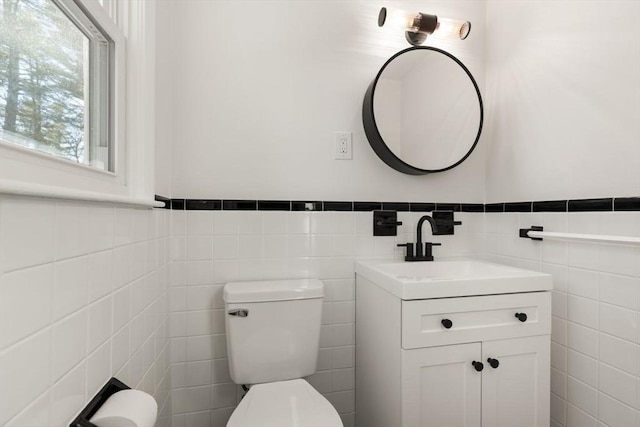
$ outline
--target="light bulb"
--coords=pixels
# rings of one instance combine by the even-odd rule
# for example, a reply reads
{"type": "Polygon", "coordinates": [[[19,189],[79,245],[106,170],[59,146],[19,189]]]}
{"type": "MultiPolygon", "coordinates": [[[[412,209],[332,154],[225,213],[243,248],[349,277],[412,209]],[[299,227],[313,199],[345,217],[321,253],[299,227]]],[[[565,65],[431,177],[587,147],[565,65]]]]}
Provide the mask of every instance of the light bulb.
{"type": "Polygon", "coordinates": [[[450,38],[462,40],[466,39],[470,32],[471,26],[470,22],[438,17],[437,16],[418,12],[409,12],[397,9],[388,9],[384,7],[379,11],[378,22],[379,27],[390,27],[399,31],[404,31],[408,42],[414,45],[422,44],[426,39],[427,35],[433,34],[440,38],[450,38]]]}
{"type": "Polygon", "coordinates": [[[465,40],[468,36],[470,32],[471,28],[471,23],[468,21],[461,21],[448,18],[437,17],[437,24],[436,29],[434,32],[434,36],[445,38],[456,38],[461,40],[465,40]]]}

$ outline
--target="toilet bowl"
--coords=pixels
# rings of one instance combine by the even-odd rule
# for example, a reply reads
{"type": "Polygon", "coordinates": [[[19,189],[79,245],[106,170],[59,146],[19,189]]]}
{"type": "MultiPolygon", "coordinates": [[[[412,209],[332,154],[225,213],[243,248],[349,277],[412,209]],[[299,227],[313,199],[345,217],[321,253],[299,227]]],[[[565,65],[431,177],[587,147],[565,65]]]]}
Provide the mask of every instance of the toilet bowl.
{"type": "Polygon", "coordinates": [[[314,389],[309,383],[302,379],[284,381],[254,385],[244,397],[230,418],[226,427],[343,427],[342,422],[336,411],[327,399],[314,389]]]}
{"type": "Polygon", "coordinates": [[[231,377],[235,383],[250,386],[249,390],[230,417],[227,427],[342,427],[343,425],[337,412],[330,402],[303,379],[316,371],[320,334],[323,293],[323,283],[315,279],[236,282],[226,284],[224,290],[228,358],[231,377]]]}

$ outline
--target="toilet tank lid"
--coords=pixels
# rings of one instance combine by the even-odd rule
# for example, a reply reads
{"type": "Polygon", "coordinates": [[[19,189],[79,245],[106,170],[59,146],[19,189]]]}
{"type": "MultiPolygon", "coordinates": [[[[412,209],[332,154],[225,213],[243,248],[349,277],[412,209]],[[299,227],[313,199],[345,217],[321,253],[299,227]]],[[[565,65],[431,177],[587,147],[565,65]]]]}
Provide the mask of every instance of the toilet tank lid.
{"type": "Polygon", "coordinates": [[[225,285],[223,296],[226,303],[240,303],[257,302],[280,301],[319,298],[323,298],[323,282],[317,279],[296,279],[294,280],[250,281],[242,282],[230,282],[225,285]]]}

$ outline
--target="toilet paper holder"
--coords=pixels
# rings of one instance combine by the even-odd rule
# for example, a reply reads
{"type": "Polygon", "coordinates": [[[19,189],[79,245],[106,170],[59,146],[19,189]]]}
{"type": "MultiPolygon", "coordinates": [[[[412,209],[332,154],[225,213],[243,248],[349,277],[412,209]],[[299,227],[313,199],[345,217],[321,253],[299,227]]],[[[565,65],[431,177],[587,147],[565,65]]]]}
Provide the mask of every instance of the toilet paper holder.
{"type": "Polygon", "coordinates": [[[114,377],[112,377],[93,398],[68,427],[97,427],[89,421],[98,410],[107,400],[112,395],[120,391],[129,389],[131,388],[114,377]]]}

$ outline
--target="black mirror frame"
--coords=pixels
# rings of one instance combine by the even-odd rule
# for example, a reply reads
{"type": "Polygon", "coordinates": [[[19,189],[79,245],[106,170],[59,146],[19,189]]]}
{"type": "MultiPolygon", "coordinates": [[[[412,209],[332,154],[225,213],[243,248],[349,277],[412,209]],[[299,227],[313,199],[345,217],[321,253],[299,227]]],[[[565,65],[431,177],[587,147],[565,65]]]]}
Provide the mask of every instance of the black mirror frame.
{"type": "Polygon", "coordinates": [[[483,109],[483,102],[479,88],[474,78],[468,69],[461,61],[451,54],[443,50],[434,47],[424,46],[415,46],[403,50],[395,54],[388,60],[384,64],[366,91],[364,98],[362,110],[362,117],[365,133],[370,144],[374,151],[382,161],[394,169],[405,174],[416,175],[422,175],[433,173],[446,171],[457,166],[467,159],[475,148],[478,142],[482,131],[484,114],[483,109]],[[465,72],[470,79],[476,91],[480,109],[480,118],[478,130],[474,143],[466,154],[459,160],[455,163],[445,168],[433,170],[421,169],[407,163],[395,155],[388,147],[381,136],[377,126],[373,109],[373,101],[376,85],[381,75],[387,66],[397,57],[405,53],[414,50],[429,50],[441,53],[455,61],[465,72]]]}

